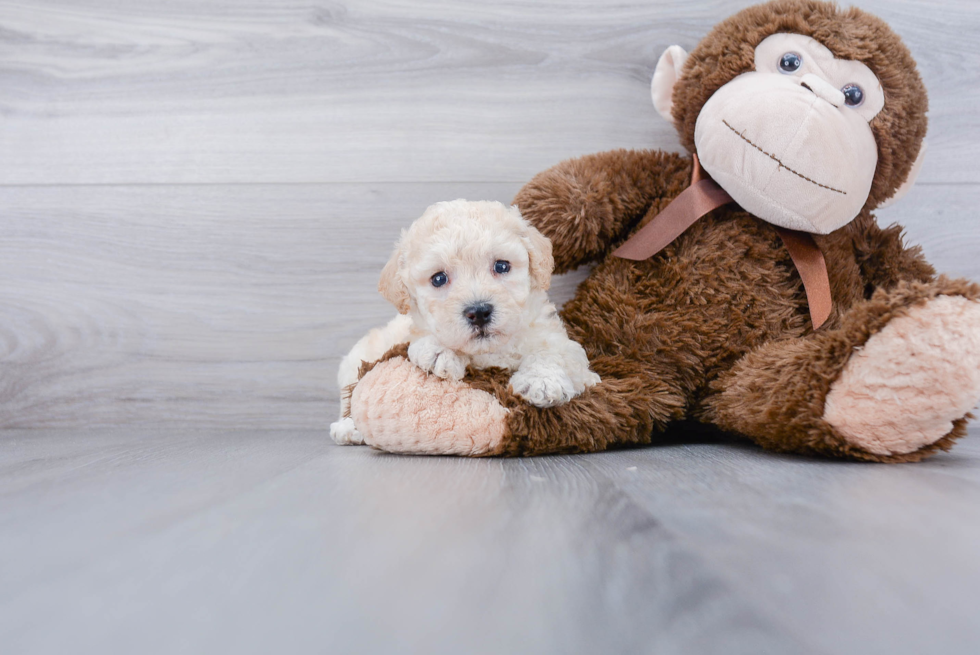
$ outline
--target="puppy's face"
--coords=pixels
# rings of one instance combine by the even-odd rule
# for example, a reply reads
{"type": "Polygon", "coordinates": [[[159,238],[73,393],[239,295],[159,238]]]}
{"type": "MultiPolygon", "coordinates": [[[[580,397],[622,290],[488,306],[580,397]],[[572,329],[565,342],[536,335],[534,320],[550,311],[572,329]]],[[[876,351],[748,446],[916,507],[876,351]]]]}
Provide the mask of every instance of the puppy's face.
{"type": "Polygon", "coordinates": [[[379,290],[403,313],[411,312],[417,326],[433,334],[447,348],[466,354],[489,353],[523,328],[533,316],[532,305],[540,303],[548,286],[553,265],[550,242],[521,217],[516,207],[510,208],[496,202],[470,202],[459,200],[433,205],[403,234],[394,254],[382,274],[379,290]]]}

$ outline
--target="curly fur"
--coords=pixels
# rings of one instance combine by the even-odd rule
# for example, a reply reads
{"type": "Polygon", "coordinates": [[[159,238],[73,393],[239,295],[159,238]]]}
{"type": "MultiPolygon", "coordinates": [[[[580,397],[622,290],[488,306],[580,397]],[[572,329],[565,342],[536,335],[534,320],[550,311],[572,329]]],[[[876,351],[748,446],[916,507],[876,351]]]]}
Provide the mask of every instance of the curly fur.
{"type": "MultiPolygon", "coordinates": [[[[368,332],[342,361],[337,376],[341,390],[356,382],[359,363],[376,359],[392,346],[409,340],[408,359],[423,370],[449,380],[460,380],[469,364],[477,368],[499,367],[512,370],[511,384],[524,399],[541,408],[565,402],[599,380],[590,370],[586,354],[577,342],[570,340],[547,294],[553,266],[550,242],[522,218],[516,207],[506,207],[498,202],[457,200],[433,204],[402,235],[380,278],[379,290],[401,313],[386,326],[368,332]],[[476,307],[486,313],[479,322],[474,322],[476,307]],[[439,287],[433,284],[435,274],[445,279],[439,287]],[[506,271],[495,271],[496,264],[506,264],[506,271]]],[[[331,425],[331,434],[337,444],[361,443],[361,436],[349,408],[351,397],[344,393],[339,420],[331,425]]]]}

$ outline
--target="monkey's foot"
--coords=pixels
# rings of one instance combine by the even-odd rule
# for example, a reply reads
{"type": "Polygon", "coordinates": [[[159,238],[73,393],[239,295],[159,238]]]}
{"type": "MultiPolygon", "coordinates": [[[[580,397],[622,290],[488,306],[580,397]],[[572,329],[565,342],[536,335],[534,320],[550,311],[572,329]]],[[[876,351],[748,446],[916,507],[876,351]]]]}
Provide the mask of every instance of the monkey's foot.
{"type": "Polygon", "coordinates": [[[475,456],[499,454],[509,433],[506,419],[507,411],[491,394],[472,388],[460,381],[441,379],[434,375],[428,375],[403,357],[394,357],[377,365],[358,382],[351,397],[351,414],[365,444],[390,452],[418,454],[475,456]]]}
{"type": "Polygon", "coordinates": [[[873,454],[885,456],[911,453],[934,443],[952,431],[956,420],[964,418],[980,399],[980,304],[960,296],[938,296],[923,305],[911,308],[906,315],[893,319],[853,354],[838,379],[833,383],[826,398],[823,418],[851,443],[873,454]]]}

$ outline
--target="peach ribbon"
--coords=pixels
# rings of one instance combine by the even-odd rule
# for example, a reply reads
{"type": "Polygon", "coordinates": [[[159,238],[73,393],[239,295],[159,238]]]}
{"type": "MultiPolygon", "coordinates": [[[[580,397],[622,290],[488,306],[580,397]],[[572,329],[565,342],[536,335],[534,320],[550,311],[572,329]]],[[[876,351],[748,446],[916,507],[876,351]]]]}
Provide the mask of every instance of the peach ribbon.
{"type": "MultiPolygon", "coordinates": [[[[638,261],[650,258],[672,242],[704,215],[717,208],[733,201],[729,194],[704,173],[695,153],[691,185],[669,203],[667,207],[616,250],[612,254],[622,258],[638,261]]],[[[774,225],[802,279],[809,306],[812,325],[815,330],[822,326],[829,316],[832,308],[832,298],[825,258],[810,233],[785,228],[774,225]]]]}

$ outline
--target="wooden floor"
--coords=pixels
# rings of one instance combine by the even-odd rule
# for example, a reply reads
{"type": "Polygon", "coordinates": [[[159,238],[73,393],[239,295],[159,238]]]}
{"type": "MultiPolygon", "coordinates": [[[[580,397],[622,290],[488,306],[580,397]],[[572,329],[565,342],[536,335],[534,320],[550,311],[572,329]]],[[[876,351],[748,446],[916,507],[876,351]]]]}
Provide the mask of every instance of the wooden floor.
{"type": "Polygon", "coordinates": [[[45,431],[0,433],[0,652],[21,653],[695,653],[976,654],[980,643],[980,433],[969,436],[952,451],[916,465],[863,465],[778,456],[741,443],[683,443],[594,455],[502,460],[404,457],[331,444],[322,432],[263,431],[45,431]]]}
{"type": "MultiPolygon", "coordinates": [[[[524,460],[413,459],[330,445],[325,429],[337,413],[336,365],[361,334],[394,313],[375,287],[398,232],[433,202],[456,198],[509,200],[532,175],[568,157],[620,147],[680,149],[674,130],[653,111],[648,84],[658,57],[671,43],[690,49],[722,18],[753,0],[498,0],[309,0],[0,0],[0,655],[82,653],[779,653],[980,653],[980,433],[926,464],[870,466],[776,456],[739,443],[705,443],[683,432],[667,445],[635,451],[524,460]]],[[[882,225],[900,221],[940,271],[980,279],[980,48],[980,9],[970,0],[863,0],[857,4],[890,22],[914,54],[930,95],[929,148],[919,183],[904,200],[878,214],[882,225]]],[[[558,282],[553,298],[567,299],[582,271],[558,282]]]]}

